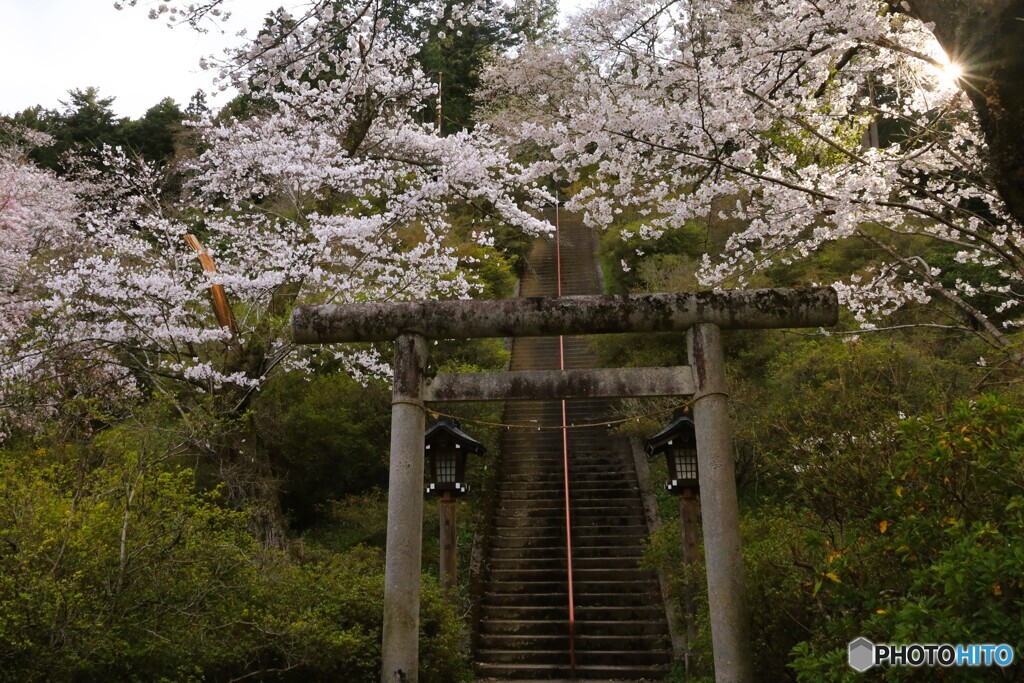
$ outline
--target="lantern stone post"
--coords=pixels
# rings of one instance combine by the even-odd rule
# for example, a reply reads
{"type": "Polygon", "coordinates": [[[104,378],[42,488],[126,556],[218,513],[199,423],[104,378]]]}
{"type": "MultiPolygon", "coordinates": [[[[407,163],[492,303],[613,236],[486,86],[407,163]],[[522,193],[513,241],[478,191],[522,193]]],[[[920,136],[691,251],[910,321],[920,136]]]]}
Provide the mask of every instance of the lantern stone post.
{"type": "Polygon", "coordinates": [[[454,593],[457,586],[457,502],[452,492],[446,491],[441,494],[440,506],[440,583],[443,590],[450,593],[454,593]]]}
{"type": "Polygon", "coordinates": [[[696,640],[696,612],[693,568],[698,559],[698,528],[700,516],[698,456],[694,421],[689,410],[677,415],[667,427],[646,441],[647,458],[652,458],[660,453],[664,454],[669,480],[665,488],[679,497],[680,537],[683,563],[687,574],[684,584],[684,608],[686,627],[686,645],[684,655],[684,665],[687,676],[695,675],[693,663],[693,647],[696,640]]]}

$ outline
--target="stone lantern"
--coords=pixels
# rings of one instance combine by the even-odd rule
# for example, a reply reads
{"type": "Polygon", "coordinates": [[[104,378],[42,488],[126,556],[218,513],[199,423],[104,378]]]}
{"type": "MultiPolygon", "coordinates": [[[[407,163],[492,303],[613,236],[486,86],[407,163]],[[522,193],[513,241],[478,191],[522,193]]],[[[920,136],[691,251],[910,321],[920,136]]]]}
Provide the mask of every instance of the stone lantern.
{"type": "Polygon", "coordinates": [[[484,446],[461,430],[458,422],[445,418],[440,418],[425,431],[424,440],[430,481],[426,488],[426,493],[440,495],[440,575],[442,588],[451,591],[455,589],[457,580],[456,499],[467,492],[469,487],[466,483],[466,454],[483,454],[486,450],[484,446]]]}
{"type": "Polygon", "coordinates": [[[458,423],[447,418],[441,418],[428,428],[425,434],[425,454],[427,459],[430,481],[426,489],[427,494],[437,494],[453,496],[461,496],[468,491],[465,474],[466,458],[467,453],[483,454],[486,450],[484,446],[462,431],[458,423]]]}
{"type": "Polygon", "coordinates": [[[695,425],[692,417],[687,413],[680,414],[663,430],[646,441],[645,448],[648,457],[652,458],[660,453],[664,453],[668,472],[667,490],[679,496],[687,491],[694,495],[699,494],[698,464],[695,425]]]}

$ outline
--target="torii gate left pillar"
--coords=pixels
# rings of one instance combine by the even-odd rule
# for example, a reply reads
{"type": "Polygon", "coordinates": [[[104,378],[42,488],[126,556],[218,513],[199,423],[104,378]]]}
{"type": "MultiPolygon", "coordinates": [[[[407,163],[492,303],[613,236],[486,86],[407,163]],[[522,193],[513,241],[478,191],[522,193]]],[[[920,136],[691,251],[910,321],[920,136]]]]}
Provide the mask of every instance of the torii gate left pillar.
{"type": "Polygon", "coordinates": [[[703,506],[703,526],[716,682],[745,683],[753,680],[743,596],[743,580],[738,517],[720,329],[756,329],[834,325],[838,316],[837,295],[830,287],[803,290],[780,289],[616,296],[582,296],[541,299],[446,301],[299,307],[292,316],[293,337],[298,344],[395,340],[395,355],[384,605],[382,683],[416,683],[418,676],[419,589],[422,551],[422,487],[424,467],[425,400],[494,400],[532,398],[693,395],[703,506]],[[691,368],[457,374],[437,377],[429,393],[424,386],[426,339],[676,331],[687,330],[691,368]]]}
{"type": "Polygon", "coordinates": [[[393,393],[384,599],[384,616],[382,650],[384,654],[382,681],[416,682],[418,669],[418,632],[420,601],[420,580],[422,556],[422,537],[425,413],[423,403],[423,385],[427,354],[425,338],[417,334],[402,334],[395,341],[393,393]]]}

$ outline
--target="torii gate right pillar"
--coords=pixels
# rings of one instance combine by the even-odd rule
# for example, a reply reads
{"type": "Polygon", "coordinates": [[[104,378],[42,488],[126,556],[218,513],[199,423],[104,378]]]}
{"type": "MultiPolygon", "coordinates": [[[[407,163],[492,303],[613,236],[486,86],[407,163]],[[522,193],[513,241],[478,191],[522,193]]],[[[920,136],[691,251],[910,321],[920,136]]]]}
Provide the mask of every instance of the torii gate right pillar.
{"type": "Polygon", "coordinates": [[[700,323],[689,329],[687,336],[689,362],[693,371],[695,387],[693,413],[697,441],[698,463],[709,608],[711,624],[715,678],[718,683],[747,683],[754,680],[748,622],[745,604],[739,516],[722,340],[719,327],[709,323],[700,323]]]}

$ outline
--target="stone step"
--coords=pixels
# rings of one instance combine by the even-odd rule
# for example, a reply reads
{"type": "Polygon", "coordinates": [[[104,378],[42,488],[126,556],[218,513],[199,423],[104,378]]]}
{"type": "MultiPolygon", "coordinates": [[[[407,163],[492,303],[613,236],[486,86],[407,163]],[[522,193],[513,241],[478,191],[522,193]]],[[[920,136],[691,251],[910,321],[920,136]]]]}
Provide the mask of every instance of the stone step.
{"type": "Polygon", "coordinates": [[[668,672],[667,665],[635,665],[577,666],[573,675],[570,671],[568,662],[569,654],[564,652],[565,662],[560,664],[545,665],[506,663],[496,664],[477,662],[478,681],[503,681],[507,680],[528,681],[567,680],[571,678],[582,683],[586,680],[655,681],[663,679],[668,672]]]}
{"type": "MultiPolygon", "coordinates": [[[[507,680],[612,680],[660,680],[667,674],[671,657],[660,591],[654,572],[638,568],[648,530],[634,468],[624,440],[600,425],[591,428],[508,431],[503,435],[497,505],[488,561],[489,577],[482,599],[478,674],[483,678],[507,680]],[[568,615],[568,561],[566,557],[565,460],[563,433],[568,441],[568,483],[570,504],[577,666],[574,672],[569,670],[568,615]]],[[[588,230],[575,220],[563,223],[562,294],[600,293],[588,230]]],[[[557,288],[553,240],[544,237],[537,242],[521,285],[520,296],[554,296],[557,288]]],[[[510,365],[513,370],[557,369],[560,344],[558,338],[521,338],[514,340],[510,365]]],[[[548,427],[562,424],[564,406],[559,400],[508,403],[504,421],[548,427]]],[[[580,399],[564,403],[565,419],[570,425],[615,420],[612,400],[580,399]]],[[[585,336],[563,337],[565,368],[596,367],[585,336]]]]}
{"type": "MultiPolygon", "coordinates": [[[[639,502],[630,500],[624,501],[612,500],[602,504],[595,504],[591,501],[571,503],[569,508],[572,517],[583,517],[589,520],[598,520],[603,517],[607,517],[610,523],[615,523],[625,517],[631,516],[639,517],[641,522],[646,519],[639,502]]],[[[564,518],[566,513],[564,505],[548,505],[540,500],[529,506],[502,505],[497,508],[497,514],[508,520],[527,519],[564,518]]]]}
{"type": "MultiPolygon", "coordinates": [[[[572,509],[587,510],[604,510],[617,511],[624,508],[633,508],[642,509],[642,503],[640,497],[630,492],[623,492],[614,497],[598,498],[580,495],[576,492],[570,492],[570,505],[572,509]]],[[[532,499],[500,499],[497,508],[500,512],[517,513],[528,513],[532,512],[543,513],[564,511],[565,502],[563,497],[553,498],[545,496],[532,499]]]]}
{"type": "MultiPolygon", "coordinates": [[[[524,582],[524,590],[519,593],[505,593],[489,592],[485,594],[482,604],[495,609],[502,607],[516,608],[543,607],[556,607],[563,608],[568,605],[567,583],[567,577],[557,588],[544,590],[539,582],[534,588],[529,582],[524,582]]],[[[597,585],[574,584],[574,606],[601,608],[645,608],[660,605],[660,593],[654,590],[613,593],[603,590],[597,589],[597,585]]],[[[502,617],[499,611],[494,613],[497,618],[521,618],[520,616],[507,615],[502,617]]]]}
{"type": "MultiPolygon", "coordinates": [[[[575,488],[570,488],[572,499],[598,502],[622,500],[627,500],[639,505],[640,501],[638,489],[623,487],[617,488],[590,486],[585,489],[575,488]]],[[[519,504],[523,501],[532,501],[561,500],[563,496],[563,487],[547,488],[527,487],[523,486],[514,489],[502,488],[499,493],[499,504],[504,503],[519,504]]]]}
{"type": "MultiPolygon", "coordinates": [[[[615,489],[635,490],[639,487],[637,481],[631,472],[623,470],[602,470],[593,472],[571,472],[569,480],[570,490],[580,487],[590,489],[610,488],[615,489]]],[[[523,485],[531,485],[539,490],[564,489],[564,476],[561,469],[552,468],[549,472],[516,472],[506,474],[499,490],[505,490],[505,486],[512,489],[531,488],[523,485]]]]}
{"type": "MultiPolygon", "coordinates": [[[[583,676],[583,667],[604,666],[645,666],[668,665],[671,661],[671,649],[656,649],[647,646],[634,650],[625,649],[619,650],[586,651],[576,647],[576,677],[583,676]]],[[[499,664],[537,664],[556,665],[566,663],[568,659],[568,645],[564,647],[546,650],[538,649],[516,649],[482,648],[478,651],[480,658],[488,662],[499,664]]]]}
{"type": "Polygon", "coordinates": [[[488,619],[549,621],[567,617],[568,600],[567,581],[563,581],[560,591],[547,591],[536,593],[528,588],[519,594],[485,594],[482,604],[488,619]]]}
{"type": "MultiPolygon", "coordinates": [[[[636,568],[574,568],[574,580],[579,582],[594,581],[621,581],[632,580],[637,581],[656,580],[656,576],[652,570],[636,568]]],[[[493,579],[501,581],[556,581],[566,578],[566,569],[546,568],[532,568],[506,569],[492,568],[491,573],[493,579]]]]}
{"type": "Polygon", "coordinates": [[[594,524],[583,527],[574,527],[572,530],[572,536],[574,540],[579,541],[585,538],[613,538],[631,534],[635,534],[634,538],[642,540],[650,534],[646,523],[646,519],[633,525],[613,524],[594,524]]]}
{"type": "MultiPolygon", "coordinates": [[[[499,517],[505,516],[530,517],[530,516],[543,517],[561,514],[564,515],[565,507],[564,499],[552,500],[546,498],[535,500],[523,500],[501,501],[497,508],[499,517]]],[[[570,496],[570,509],[575,512],[588,513],[598,513],[605,511],[610,515],[619,515],[632,510],[642,511],[642,504],[639,498],[616,498],[600,500],[590,499],[582,499],[578,497],[570,496]]]]}
{"type": "Polygon", "coordinates": [[[518,634],[535,635],[564,635],[568,633],[568,617],[561,619],[546,619],[536,620],[495,618],[486,620],[481,623],[481,634],[485,635],[496,634],[514,635],[518,634]]]}
{"type": "MultiPolygon", "coordinates": [[[[531,443],[524,439],[521,445],[503,444],[507,448],[519,448],[519,453],[528,455],[502,459],[502,470],[511,472],[520,469],[554,467],[564,470],[565,460],[561,440],[556,443],[547,444],[531,443]]],[[[586,466],[601,467],[623,466],[627,461],[620,456],[618,448],[604,452],[598,451],[592,448],[569,447],[569,469],[586,466]]]]}
{"type": "Polygon", "coordinates": [[[521,595],[543,594],[565,592],[567,585],[567,578],[540,581],[518,580],[501,581],[493,580],[487,584],[485,599],[514,601],[521,595]]]}
{"type": "MultiPolygon", "coordinates": [[[[638,652],[650,651],[661,655],[665,647],[661,634],[605,635],[586,635],[577,630],[574,641],[577,654],[586,653],[589,659],[600,653],[629,651],[638,652]]],[[[486,650],[519,651],[536,651],[567,650],[569,646],[569,636],[567,626],[565,632],[554,634],[520,633],[506,634],[483,634],[480,640],[480,648],[486,650]]]]}
{"type": "MultiPolygon", "coordinates": [[[[481,634],[486,635],[500,635],[510,637],[559,636],[568,637],[568,618],[549,620],[504,619],[496,618],[481,623],[481,634]]],[[[600,636],[632,637],[645,636],[656,636],[660,640],[664,635],[666,626],[664,620],[614,621],[582,621],[575,624],[576,634],[581,637],[600,636]]],[[[577,641],[578,646],[584,641],[577,641]]]]}
{"type": "MultiPolygon", "coordinates": [[[[565,460],[560,439],[557,444],[551,444],[550,450],[538,445],[525,444],[519,447],[521,452],[530,452],[530,456],[502,460],[502,472],[513,473],[521,469],[529,471],[546,468],[551,469],[564,470],[565,460]]],[[[597,452],[592,449],[583,450],[570,447],[569,454],[569,471],[584,468],[598,470],[612,468],[628,468],[630,463],[621,456],[618,448],[604,453],[597,452]]],[[[506,448],[511,446],[505,443],[506,448]]]]}
{"type": "MultiPolygon", "coordinates": [[[[566,568],[566,558],[564,554],[560,556],[552,556],[529,558],[492,558],[491,563],[492,572],[507,569],[527,569],[566,568]]],[[[587,569],[631,569],[639,566],[640,556],[606,557],[586,557],[574,551],[572,560],[574,572],[587,569]]]]}
{"type": "MultiPolygon", "coordinates": [[[[583,594],[574,598],[575,617],[578,624],[587,621],[660,621],[664,619],[664,611],[661,605],[589,605],[580,603],[586,600],[583,594]]],[[[485,602],[482,606],[483,616],[487,619],[554,620],[567,618],[567,598],[561,604],[521,605],[492,605],[485,602]]],[[[564,596],[551,596],[553,600],[564,596]]]]}
{"type": "MultiPolygon", "coordinates": [[[[642,552],[642,545],[637,542],[627,544],[615,545],[585,545],[578,543],[573,543],[573,557],[588,558],[595,558],[628,557],[639,560],[642,552]]],[[[542,559],[558,554],[564,557],[566,551],[564,545],[557,546],[523,547],[498,547],[494,548],[491,555],[492,559],[518,559],[528,562],[535,558],[542,559]]]]}
{"type": "Polygon", "coordinates": [[[499,517],[495,522],[494,530],[497,535],[540,535],[565,537],[565,518],[564,514],[560,517],[538,518],[514,517],[499,517]]]}
{"type": "MultiPolygon", "coordinates": [[[[577,621],[575,625],[576,633],[579,638],[587,638],[591,636],[628,637],[646,636],[654,638],[653,643],[649,640],[644,641],[652,644],[661,649],[668,645],[667,639],[667,622],[663,619],[652,619],[650,620],[631,620],[627,621],[613,620],[601,620],[577,621]]],[[[576,646],[585,645],[588,641],[578,641],[576,646]]]]}
{"type": "MultiPolygon", "coordinates": [[[[521,520],[510,520],[497,527],[492,538],[492,548],[500,547],[506,542],[511,544],[515,542],[565,546],[565,524],[563,519],[543,524],[528,524],[521,520]]],[[[606,544],[618,542],[642,543],[649,533],[645,522],[632,525],[594,525],[582,527],[577,525],[572,531],[572,537],[575,544],[601,544],[601,539],[607,539],[606,544]]]]}
{"type": "MultiPolygon", "coordinates": [[[[646,526],[646,518],[644,514],[639,511],[629,514],[611,516],[599,514],[580,514],[572,513],[572,531],[574,540],[580,534],[591,536],[603,534],[612,534],[621,535],[620,529],[646,526]]],[[[552,515],[539,517],[509,516],[500,519],[495,525],[496,532],[502,534],[515,529],[535,530],[539,534],[564,536],[565,518],[564,512],[560,515],[552,515]]],[[[646,530],[641,538],[646,537],[646,530]]]]}
{"type": "Polygon", "coordinates": [[[523,653],[527,651],[528,655],[538,651],[568,651],[569,646],[568,621],[562,633],[552,634],[535,634],[531,633],[513,634],[484,634],[480,636],[479,646],[481,650],[513,652],[523,653]]]}
{"type": "MultiPolygon", "coordinates": [[[[570,477],[570,491],[578,487],[586,489],[599,488],[611,488],[624,486],[634,490],[638,485],[632,473],[620,471],[612,472],[605,471],[596,473],[572,473],[570,477]]],[[[507,474],[499,489],[503,491],[506,486],[517,488],[529,485],[542,489],[557,488],[561,490],[564,486],[564,478],[562,472],[560,471],[541,474],[519,473],[507,474]]]]}
{"type": "MultiPolygon", "coordinates": [[[[663,645],[667,626],[663,617],[661,620],[605,621],[575,621],[575,634],[586,638],[599,636],[654,637],[658,640],[658,645],[663,645]]],[[[524,636],[564,636],[568,634],[568,618],[563,610],[561,617],[548,620],[504,620],[500,618],[480,621],[480,633],[485,635],[524,636]]]]}
{"type": "MultiPolygon", "coordinates": [[[[662,605],[660,599],[660,593],[653,591],[646,593],[622,593],[616,594],[604,592],[591,592],[588,584],[574,584],[574,606],[578,608],[592,608],[596,610],[607,608],[624,610],[637,609],[647,610],[645,618],[656,620],[664,620],[662,605]],[[653,611],[648,610],[653,607],[653,611]]],[[[612,613],[606,618],[590,615],[590,619],[600,621],[607,620],[614,621],[622,616],[618,613],[612,613]]],[[[628,612],[626,618],[633,620],[635,615],[628,612]]]]}
{"type": "Polygon", "coordinates": [[[579,513],[574,511],[572,515],[572,522],[574,538],[576,531],[590,527],[601,528],[631,526],[639,526],[646,523],[646,518],[643,512],[639,511],[632,514],[612,515],[605,515],[598,513],[579,513]]]}
{"type": "MultiPolygon", "coordinates": [[[[560,477],[540,480],[504,481],[498,488],[499,492],[504,493],[533,492],[545,492],[553,496],[561,496],[564,489],[564,479],[560,477]]],[[[602,491],[628,491],[635,494],[639,492],[639,487],[620,479],[611,482],[601,480],[577,481],[570,481],[571,491],[585,493],[592,491],[598,494],[602,491]]]]}
{"type": "Polygon", "coordinates": [[[509,568],[501,569],[492,567],[490,573],[491,579],[502,582],[537,582],[568,581],[567,569],[563,568],[556,569],[516,568],[509,568]]]}
{"type": "MultiPolygon", "coordinates": [[[[508,528],[492,536],[492,545],[493,551],[532,548],[560,548],[564,553],[565,543],[564,523],[557,530],[553,530],[549,533],[528,533],[528,529],[522,528],[518,529],[519,533],[504,533],[514,529],[508,528]]],[[[612,533],[573,533],[574,548],[605,545],[612,546],[630,546],[643,547],[643,539],[647,532],[646,526],[639,526],[631,533],[620,534],[612,533]]]]}

